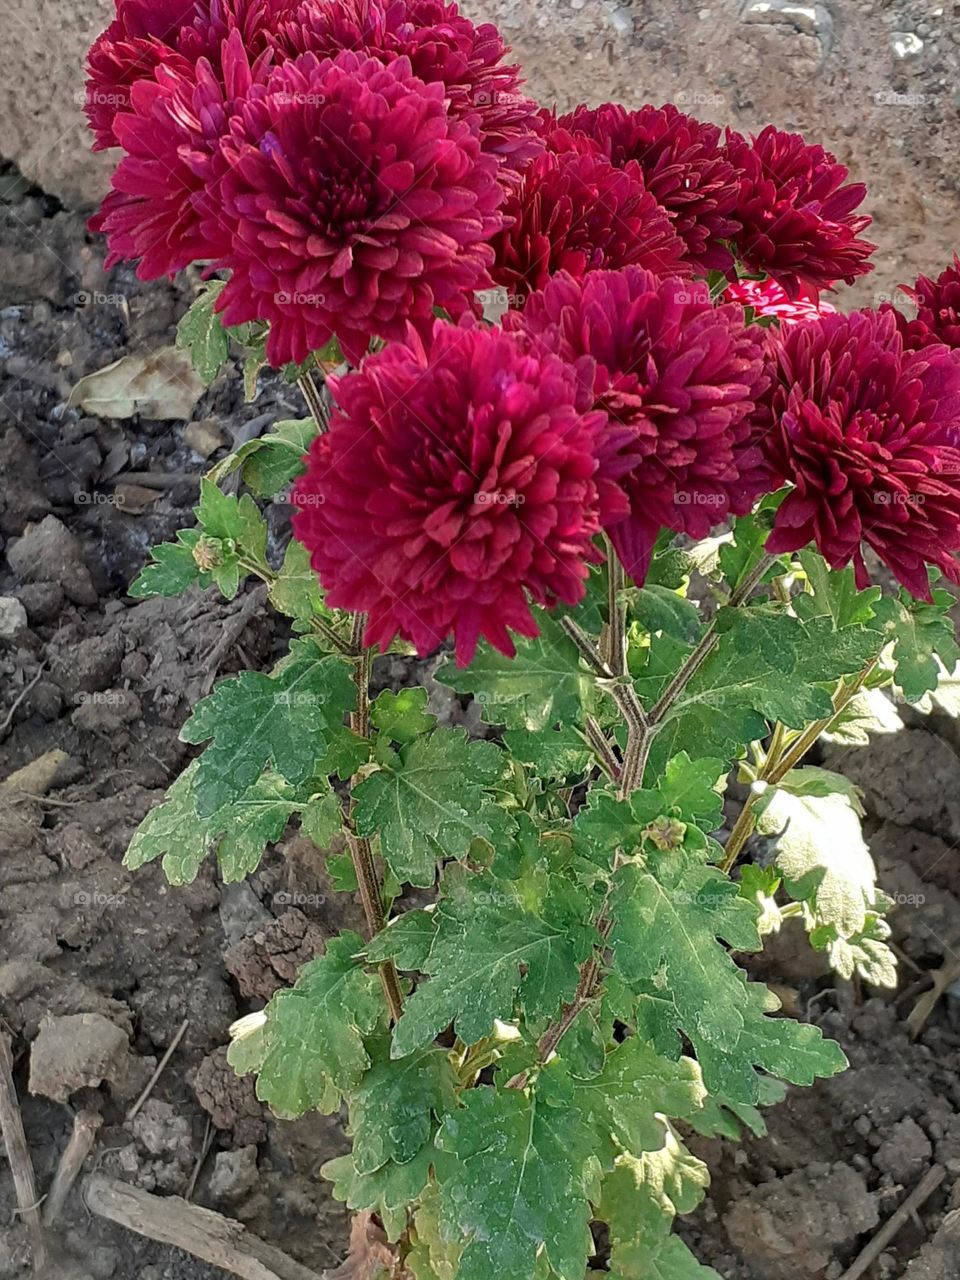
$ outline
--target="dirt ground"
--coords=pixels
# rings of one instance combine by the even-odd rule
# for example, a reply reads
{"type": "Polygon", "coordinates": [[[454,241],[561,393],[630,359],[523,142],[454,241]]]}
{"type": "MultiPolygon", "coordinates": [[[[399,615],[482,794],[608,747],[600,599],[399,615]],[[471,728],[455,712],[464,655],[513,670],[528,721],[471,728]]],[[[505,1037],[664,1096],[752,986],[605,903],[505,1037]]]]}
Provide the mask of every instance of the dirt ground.
{"type": "MultiPolygon", "coordinates": [[[[126,354],[149,353],[169,342],[190,283],[141,285],[128,269],[104,275],[101,248],[72,214],[8,169],[0,171],[0,1014],[15,1035],[16,1079],[39,1184],[46,1191],[78,1110],[95,1109],[103,1118],[91,1166],[156,1192],[184,1194],[234,1217],[319,1272],[342,1257],[348,1222],[316,1170],[346,1145],[340,1119],[314,1116],[289,1124],[271,1119],[224,1063],[230,1021],[262,1004],[333,933],[361,922],[357,904],[330,894],[315,849],[294,834],[273,850],[247,884],[223,888],[208,865],[194,886],[172,891],[155,866],[131,876],[120,864],[132,830],[187,760],[177,735],[191,705],[219,675],[269,662],[286,637],[255,594],[225,604],[212,592],[137,604],[124,591],[152,545],[189,521],[201,472],[237,439],[302,411],[295,388],[268,381],[253,406],[244,406],[239,371],[224,377],[196,403],[191,423],[102,420],[64,406],[75,381],[126,354]],[[185,1020],[187,1030],[151,1098],[131,1121],[130,1106],[185,1020]],[[23,768],[16,791],[1,781],[23,768]]],[[[769,1116],[769,1135],[739,1143],[693,1141],[714,1172],[710,1198],[680,1229],[697,1254],[728,1280],[835,1280],[933,1165],[943,1166],[944,1181],[874,1263],[867,1280],[949,1280],[960,1277],[960,989],[941,998],[915,1042],[905,1022],[935,970],[960,959],[960,727],[953,719],[904,711],[905,730],[831,760],[864,787],[881,883],[901,903],[892,920],[904,970],[901,990],[885,1000],[835,980],[795,934],[782,935],[750,969],[776,985],[789,1011],[841,1040],[853,1064],[846,1076],[796,1092],[769,1116]]],[[[222,1273],[93,1218],[75,1194],[64,1211],[56,1246],[68,1280],[214,1280],[222,1273]]],[[[0,1277],[25,1275],[26,1236],[5,1168],[0,1169],[0,1277]]],[[[379,682],[400,684],[412,674],[396,660],[378,665],[379,682]]],[[[437,691],[438,708],[448,719],[475,719],[437,691]]],[[[278,511],[275,538],[287,536],[278,511]]]]}

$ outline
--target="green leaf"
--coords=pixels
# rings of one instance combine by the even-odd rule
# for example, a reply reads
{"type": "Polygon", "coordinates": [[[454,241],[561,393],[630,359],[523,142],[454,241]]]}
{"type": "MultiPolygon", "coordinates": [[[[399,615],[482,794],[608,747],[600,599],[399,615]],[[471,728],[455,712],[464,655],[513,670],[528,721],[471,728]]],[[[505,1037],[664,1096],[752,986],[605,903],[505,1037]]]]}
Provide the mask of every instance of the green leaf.
{"type": "Polygon", "coordinates": [[[224,881],[240,881],[257,868],[266,845],[280,839],[291,815],[300,807],[289,787],[275,775],[265,774],[230,803],[207,817],[197,816],[195,791],[199,762],[193,761],[170,788],[164,801],[149,812],[134,834],[124,860],[126,866],[135,870],[162,856],[164,873],[172,885],[184,885],[195,880],[201,864],[212,849],[216,849],[224,881]]]}
{"type": "Polygon", "coordinates": [[[592,757],[592,751],[572,726],[563,725],[556,729],[548,728],[537,731],[522,729],[508,730],[503,737],[504,744],[512,756],[520,762],[533,768],[538,776],[544,779],[558,779],[562,780],[582,778],[592,757]]]}
{"type": "Polygon", "coordinates": [[[200,760],[196,784],[197,810],[202,814],[211,814],[240,795],[257,778],[270,760],[282,776],[296,786],[323,769],[327,750],[336,733],[343,728],[343,717],[354,706],[355,692],[348,663],[321,652],[311,639],[294,640],[288,659],[271,675],[249,671],[221,682],[210,696],[199,702],[179,735],[184,742],[199,743],[212,739],[200,760]]]}
{"type": "Polygon", "coordinates": [[[413,1159],[433,1135],[435,1124],[455,1103],[455,1075],[447,1052],[432,1045],[399,1060],[390,1058],[388,1039],[372,1049],[374,1063],[350,1098],[350,1128],[353,1138],[353,1162],[358,1173],[371,1173],[390,1161],[403,1165],[413,1159]]]}
{"type": "Polygon", "coordinates": [[[941,670],[937,657],[949,672],[960,662],[960,647],[957,643],[955,627],[948,611],[956,604],[955,596],[944,590],[933,590],[933,604],[915,600],[903,590],[898,598],[884,597],[876,606],[877,622],[887,643],[894,643],[893,656],[896,664],[895,681],[908,701],[915,702],[937,687],[941,670]]]}
{"type": "Polygon", "coordinates": [[[177,329],[177,345],[189,352],[194,368],[205,384],[210,385],[214,380],[229,356],[229,337],[214,307],[226,282],[212,279],[204,284],[203,289],[179,323],[177,329]]]}
{"type": "Polygon", "coordinates": [[[368,957],[372,963],[378,964],[392,958],[400,969],[412,972],[421,970],[427,961],[437,936],[438,918],[434,909],[408,911],[390,920],[385,929],[371,939],[367,949],[368,957]]]}
{"type": "Polygon", "coordinates": [[[611,1275],[626,1280],[720,1280],[715,1271],[700,1265],[679,1238],[670,1234],[672,1220],[678,1214],[691,1212],[702,1199],[709,1181],[708,1169],[686,1149],[669,1126],[665,1126],[660,1148],[638,1157],[622,1155],[613,1170],[604,1177],[598,1214],[609,1226],[611,1249],[610,1263],[611,1275]]]}
{"type": "Polygon", "coordinates": [[[378,752],[382,767],[354,788],[355,818],[359,834],[366,836],[380,835],[382,856],[399,880],[426,887],[434,882],[437,859],[465,857],[475,839],[494,845],[510,839],[516,827],[511,816],[490,797],[489,790],[500,778],[504,767],[504,755],[493,742],[469,742],[464,731],[443,728],[396,751],[378,752]]]}
{"type": "Polygon", "coordinates": [[[840,937],[849,938],[865,927],[867,911],[877,898],[876,869],[862,833],[860,818],[844,794],[793,794],[778,787],[758,820],[757,828],[761,835],[778,836],[774,862],[784,877],[787,893],[796,900],[809,900],[818,924],[833,924],[840,937]]]}
{"type": "Polygon", "coordinates": [[[664,1011],[673,1005],[673,1025],[693,1043],[708,1089],[738,1103],[755,1104],[760,1094],[755,1065],[799,1083],[818,1074],[829,1075],[840,1069],[844,1060],[837,1046],[822,1040],[816,1028],[764,1016],[779,1004],[766,988],[748,983],[718,939],[738,951],[760,950],[755,908],[738,894],[737,886],[695,854],[677,850],[647,854],[646,866],[630,863],[615,872],[610,909],[614,924],[610,939],[615,970],[640,995],[660,997],[664,1011]]]}
{"type": "Polygon", "coordinates": [[[228,883],[241,881],[257,869],[266,846],[280,839],[292,814],[300,808],[289,785],[277,775],[267,773],[216,816],[223,832],[217,847],[217,856],[223,880],[228,883]]]}
{"type": "Polygon", "coordinates": [[[837,795],[842,796],[859,817],[865,816],[861,798],[862,794],[858,787],[844,776],[835,772],[818,766],[806,765],[789,771],[777,785],[777,789],[798,797],[827,797],[837,795]]]}
{"type": "MultiPolygon", "coordinates": [[[[664,1057],[638,1036],[633,1035],[615,1047],[606,1057],[602,1070],[591,1079],[578,1083],[573,1102],[586,1123],[596,1130],[595,1149],[606,1153],[607,1158],[600,1157],[604,1167],[610,1167],[620,1149],[638,1157],[642,1152],[659,1150],[664,1140],[664,1116],[689,1119],[702,1107],[706,1094],[699,1068],[693,1060],[683,1057],[675,1061],[664,1057]]],[[[565,1041],[559,1051],[565,1054],[565,1041]]]]}
{"type": "MultiPolygon", "coordinates": [[[[835,632],[830,618],[817,618],[808,623],[767,607],[746,609],[721,611],[717,622],[722,631],[717,647],[672,706],[652,746],[651,770],[682,750],[726,759],[767,733],[767,721],[779,721],[792,728],[803,728],[810,722],[833,715],[829,686],[841,676],[859,671],[878,652],[876,633],[856,626],[835,632]]],[[[639,693],[648,707],[661,694],[687,652],[672,639],[654,637],[637,683],[639,693]]]]}
{"type": "Polygon", "coordinates": [[[194,548],[202,535],[200,529],[178,530],[176,542],[159,544],[151,549],[151,562],[144,566],[129,588],[129,595],[139,600],[158,596],[169,598],[181,594],[191,586],[207,587],[211,582],[211,574],[202,571],[194,558],[194,548]]]}
{"type": "Polygon", "coordinates": [[[795,597],[795,606],[804,618],[823,616],[831,618],[836,629],[854,625],[869,624],[874,616],[876,603],[882,595],[881,587],[872,587],[862,590],[857,588],[853,566],[841,570],[832,570],[818,553],[807,550],[800,552],[798,557],[804,570],[812,595],[795,597]]]}
{"type": "Polygon", "coordinates": [[[320,849],[326,849],[341,833],[343,822],[343,815],[339,798],[334,792],[330,791],[311,800],[301,812],[301,829],[320,849]]]}
{"type": "Polygon", "coordinates": [[[339,1157],[325,1163],[319,1172],[333,1183],[333,1193],[336,1199],[345,1202],[350,1210],[373,1209],[381,1216],[388,1240],[396,1241],[407,1226],[408,1206],[416,1202],[429,1181],[432,1152],[429,1147],[424,1147],[414,1159],[401,1166],[391,1161],[371,1173],[363,1174],[358,1172],[350,1155],[339,1157]]]}
{"type": "Polygon", "coordinates": [[[341,1093],[357,1088],[371,1062],[362,1039],[376,1028],[384,1009],[379,980],[362,966],[363,941],[358,934],[346,932],[328,942],[324,954],[301,968],[295,987],[278,991],[266,1007],[266,1022],[263,1033],[264,1054],[257,1081],[257,1094],[280,1118],[293,1118],[315,1109],[329,1115],[339,1107],[341,1093]]]}
{"type": "Polygon", "coordinates": [[[846,746],[867,746],[875,736],[898,732],[905,728],[904,722],[889,699],[880,689],[864,688],[854,695],[821,736],[826,741],[846,746]]]}
{"type": "Polygon", "coordinates": [[[724,577],[731,590],[737,587],[745,576],[760,560],[765,553],[764,546],[772,526],[769,512],[763,507],[755,513],[734,519],[732,523],[732,539],[721,544],[719,548],[719,563],[724,577]]]}
{"type": "Polygon", "coordinates": [[[440,1196],[436,1184],[431,1184],[425,1191],[415,1215],[416,1242],[405,1261],[415,1280],[456,1280],[464,1245],[459,1241],[448,1242],[443,1239],[440,1229],[440,1196]]]}
{"type": "Polygon", "coordinates": [[[647,633],[661,632],[688,644],[693,644],[698,640],[703,628],[700,611],[697,605],[674,590],[650,583],[632,593],[631,613],[647,633]]]}
{"type": "Polygon", "coordinates": [[[382,734],[401,745],[406,745],[435,728],[437,721],[434,715],[426,711],[429,696],[426,688],[403,688],[397,692],[385,690],[376,698],[371,709],[371,718],[374,725],[382,734]]]}
{"type": "Polygon", "coordinates": [[[218,484],[228,475],[240,469],[244,482],[260,497],[273,498],[305,470],[304,457],[319,432],[314,418],[277,422],[270,433],[246,442],[210,471],[209,479],[218,484]]]}
{"type": "Polygon", "coordinates": [[[445,1238],[467,1240],[456,1280],[532,1280],[537,1255],[543,1250],[559,1280],[582,1280],[591,1246],[587,1189],[591,1152],[590,1138],[579,1116],[569,1108],[549,1106],[535,1092],[497,1091],[484,1087],[463,1093],[463,1107],[446,1116],[437,1139],[438,1146],[450,1155],[440,1168],[441,1230],[445,1238]]]}
{"type": "Polygon", "coordinates": [[[501,723],[510,728],[540,729],[558,722],[580,722],[581,702],[588,697],[591,680],[581,668],[578,651],[554,616],[542,610],[533,609],[541,634],[535,639],[516,638],[517,655],[512,659],[482,643],[470,667],[459,669],[449,660],[437,673],[437,680],[460,693],[470,693],[483,705],[485,719],[491,723],[501,723]]]}
{"type": "Polygon", "coordinates": [[[246,553],[259,562],[264,560],[267,538],[267,527],[258,507],[251,497],[246,494],[239,498],[225,494],[207,478],[202,478],[200,486],[200,502],[195,511],[203,532],[210,537],[234,543],[246,553]]]}
{"type": "Polygon", "coordinates": [[[269,601],[277,611],[306,625],[297,629],[305,629],[311,618],[327,616],[317,576],[310,563],[310,554],[302,544],[293,538],[288,545],[278,574],[269,587],[269,601]]]}
{"type": "Polygon", "coordinates": [[[724,772],[723,762],[715,758],[692,760],[684,751],[667,762],[655,788],[636,790],[627,801],[620,801],[611,791],[592,787],[587,803],[578,811],[573,828],[579,845],[587,855],[602,865],[609,865],[618,850],[629,855],[649,844],[655,848],[677,848],[690,841],[695,848],[703,848],[703,831],[716,830],[722,823],[722,799],[716,788],[724,772]]]}
{"type": "MultiPolygon", "coordinates": [[[[525,910],[517,897],[505,892],[505,886],[487,873],[455,874],[449,867],[444,877],[445,894],[434,913],[436,933],[428,955],[416,955],[428,979],[413,992],[394,1031],[393,1055],[401,1057],[428,1043],[452,1022],[462,1041],[471,1045],[490,1032],[495,1021],[510,1019],[519,1000],[529,1021],[550,1019],[575,994],[580,967],[597,937],[591,925],[572,914],[568,901],[550,899],[542,917],[525,910]]],[[[371,955],[394,954],[400,967],[407,967],[401,954],[390,943],[391,928],[376,940],[381,944],[371,955]]],[[[583,904],[583,915],[589,914],[590,902],[583,904]]],[[[404,944],[409,940],[401,934],[398,940],[404,944]]]]}

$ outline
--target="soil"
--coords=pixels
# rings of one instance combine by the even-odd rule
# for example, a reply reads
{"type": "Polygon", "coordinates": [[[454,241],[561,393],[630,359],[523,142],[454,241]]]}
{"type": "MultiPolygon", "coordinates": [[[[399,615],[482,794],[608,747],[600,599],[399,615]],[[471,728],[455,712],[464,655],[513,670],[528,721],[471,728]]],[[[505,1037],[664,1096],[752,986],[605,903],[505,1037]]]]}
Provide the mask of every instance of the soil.
{"type": "MultiPolygon", "coordinates": [[[[0,904],[0,1014],[14,1035],[17,1087],[40,1188],[48,1187],[78,1110],[94,1108],[103,1118],[90,1166],[155,1192],[181,1194],[195,1181],[194,1200],[230,1214],[318,1272],[340,1260],[348,1237],[347,1216],[316,1171],[346,1145],[341,1118],[315,1115],[290,1124],[270,1117],[225,1062],[226,1031],[235,1017],[261,1006],[331,934],[362,921],[357,903],[331,893],[315,848],[295,834],[284,840],[245,884],[223,887],[208,864],[192,887],[171,890],[156,866],[131,875],[120,864],[132,831],[186,762],[178,732],[192,703],[225,673],[268,664],[286,642],[285,626],[245,593],[228,605],[212,591],[169,601],[133,602],[125,590],[152,545],[190,521],[201,472],[236,439],[303,412],[295,388],[266,379],[254,405],[244,405],[239,370],[228,372],[197,403],[191,423],[97,419],[65,406],[73,383],[122,356],[148,354],[167,344],[192,287],[189,281],[143,285],[128,271],[102,272],[102,247],[86,234],[82,220],[8,170],[0,173],[0,781],[0,904]],[[185,1021],[186,1030],[149,1100],[128,1120],[132,1105],[185,1021]]],[[[944,1166],[945,1180],[868,1271],[868,1280],[936,1280],[960,1276],[960,997],[947,991],[913,1041],[906,1020],[934,971],[960,955],[960,819],[956,721],[912,714],[906,731],[830,758],[864,788],[882,886],[900,902],[892,923],[904,959],[902,989],[884,999],[829,976],[801,938],[787,931],[750,970],[775,985],[790,1011],[840,1040],[852,1061],[847,1075],[791,1095],[768,1115],[769,1134],[741,1142],[691,1140],[714,1174],[709,1198],[679,1229],[698,1255],[728,1280],[835,1280],[934,1163],[944,1166]]],[[[66,1205],[55,1245],[63,1275],[71,1280],[213,1280],[221,1273],[91,1216],[75,1193],[66,1205]]],[[[27,1238],[6,1176],[0,1176],[0,1277],[26,1275],[27,1238]]],[[[430,670],[389,659],[377,667],[379,683],[399,684],[430,670]]],[[[452,700],[437,706],[444,719],[475,725],[475,713],[452,700]]],[[[273,530],[278,548],[286,535],[281,509],[273,530]]]]}

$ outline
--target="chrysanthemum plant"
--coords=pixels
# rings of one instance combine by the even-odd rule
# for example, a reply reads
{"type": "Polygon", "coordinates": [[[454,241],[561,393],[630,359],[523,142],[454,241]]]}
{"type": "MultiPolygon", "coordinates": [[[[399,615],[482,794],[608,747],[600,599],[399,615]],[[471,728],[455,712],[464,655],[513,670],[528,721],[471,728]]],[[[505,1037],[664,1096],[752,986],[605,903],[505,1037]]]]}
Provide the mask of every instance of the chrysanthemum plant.
{"type": "Polygon", "coordinates": [[[126,860],[132,869],[159,858],[171,883],[189,883],[212,851],[226,882],[244,879],[292,822],[324,852],[333,889],[361,897],[367,931],[334,937],[288,989],[236,1026],[229,1059],[280,1117],[345,1110],[353,1152],[324,1166],[337,1196],[382,1224],[396,1277],[447,1280],[709,1277],[671,1227],[701,1199],[708,1175],[684,1136],[762,1132],[761,1107],[844,1067],[843,1053],[811,1024],[778,1015],[778,998],[734,961],[794,917],[840,975],[883,988],[895,982],[886,909],[861,832],[857,791],[839,775],[804,762],[818,741],[859,742],[884,718],[884,687],[918,702],[960,658],[939,576],[955,579],[960,519],[960,267],[916,283],[913,321],[886,305],[841,316],[818,293],[869,270],[862,190],[824,149],[772,129],[748,140],[664,107],[582,109],[559,119],[524,99],[494,27],[476,27],[443,0],[199,0],[193,11],[126,0],[91,55],[90,115],[100,144],[127,151],[98,225],[147,278],[203,261],[212,275],[179,332],[207,381],[244,348],[251,396],[267,361],[301,381],[309,415],[244,444],[203,479],[196,525],[158,549],[131,590],[139,598],[215,586],[229,599],[252,577],[291,626],[289,652],[273,670],[227,677],[194,710],[181,736],[202,749],[136,834],[126,860]],[[427,684],[370,692],[377,656],[442,653],[427,684]],[[294,507],[294,538],[279,551],[263,512],[271,501],[294,507]],[[438,724],[452,699],[479,703],[482,733],[438,724]],[[734,775],[747,798],[727,831],[723,792],[734,775]],[[865,553],[887,566],[886,587],[871,585],[865,553]],[[482,318],[497,291],[503,320],[482,318]]]}

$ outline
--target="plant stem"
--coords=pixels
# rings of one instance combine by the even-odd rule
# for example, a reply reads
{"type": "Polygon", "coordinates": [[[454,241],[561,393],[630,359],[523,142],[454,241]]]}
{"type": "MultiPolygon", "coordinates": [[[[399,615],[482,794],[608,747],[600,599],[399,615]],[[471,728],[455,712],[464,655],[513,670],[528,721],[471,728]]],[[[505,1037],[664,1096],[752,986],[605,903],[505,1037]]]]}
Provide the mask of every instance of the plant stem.
{"type": "MultiPolygon", "coordinates": [[[[602,654],[574,619],[565,616],[561,624],[605,689],[617,704],[628,727],[628,739],[619,780],[618,798],[625,801],[642,783],[651,745],[660,722],[685,687],[709,656],[720,637],[713,625],[692,652],[651,711],[646,712],[626,669],[626,616],[619,606],[622,595],[617,591],[618,605],[615,612],[621,632],[616,642],[607,636],[606,655],[602,654]],[[618,675],[612,668],[612,659],[622,648],[624,655],[624,672],[618,675]]],[[[582,967],[576,992],[557,1020],[548,1027],[538,1042],[537,1061],[541,1066],[548,1060],[579,1015],[598,995],[606,962],[605,945],[615,923],[608,916],[609,893],[594,923],[601,942],[582,967]]],[[[738,607],[744,603],[775,561],[773,556],[764,555],[742,580],[730,597],[729,606],[738,607]]],[[[529,1069],[516,1074],[508,1083],[507,1088],[525,1088],[531,1073],[529,1069]]],[[[593,744],[595,730],[602,732],[591,717],[585,722],[585,732],[593,744]]],[[[611,585],[610,608],[614,618],[614,591],[611,585]]],[[[611,584],[617,579],[618,571],[610,568],[611,584]]],[[[615,559],[611,550],[608,565],[615,559]]]]}
{"type": "Polygon", "coordinates": [[[313,379],[311,372],[306,371],[298,378],[298,383],[311,415],[314,419],[321,434],[325,433],[328,427],[328,414],[321,393],[313,379]]]}
{"type": "MultiPolygon", "coordinates": [[[[852,699],[862,688],[876,667],[878,659],[872,659],[852,682],[842,684],[833,697],[834,710],[831,715],[811,724],[789,743],[780,725],[776,727],[768,754],[758,776],[758,781],[772,786],[782,781],[787,774],[799,764],[823,732],[827,730],[852,699]]],[[[722,870],[729,873],[737,861],[756,826],[755,807],[766,788],[751,790],[726,843],[724,858],[720,865],[722,870]]]]}
{"type": "MultiPolygon", "coordinates": [[[[715,626],[712,625],[679,669],[650,712],[650,721],[655,724],[659,722],[677,699],[685,687],[708,659],[720,638],[715,626]]],[[[765,554],[743,579],[731,595],[727,607],[735,608],[743,605],[775,562],[775,557],[765,554]]]]}
{"type": "MultiPolygon", "coordinates": [[[[361,738],[368,738],[370,731],[370,680],[372,665],[372,652],[362,644],[367,622],[367,614],[357,613],[352,616],[351,637],[349,643],[345,642],[323,618],[312,618],[313,627],[347,657],[352,658],[354,665],[353,677],[356,690],[356,710],[350,714],[351,727],[361,738]]],[[[357,779],[350,782],[350,816],[345,833],[370,937],[383,930],[386,920],[383,905],[382,888],[370,840],[357,834],[352,828],[353,807],[352,792],[357,779]]],[[[403,1013],[404,1003],[396,966],[391,958],[378,966],[380,980],[391,1016],[396,1022],[403,1013]]],[[[328,417],[322,396],[310,372],[305,370],[298,380],[301,392],[321,434],[328,429],[328,417]]]]}
{"type": "MultiPolygon", "coordinates": [[[[386,922],[383,906],[382,891],[370,840],[351,831],[347,831],[347,840],[369,932],[372,937],[382,930],[386,922]]],[[[351,727],[361,737],[368,738],[370,729],[370,706],[369,685],[372,662],[371,650],[363,647],[362,640],[366,624],[366,615],[356,614],[353,620],[351,649],[354,660],[354,681],[356,689],[356,709],[351,715],[351,727]]],[[[384,993],[392,1018],[397,1022],[403,1011],[403,998],[395,964],[391,958],[379,965],[379,974],[384,993]]]]}
{"type": "Polygon", "coordinates": [[[608,583],[608,620],[605,635],[604,655],[607,665],[615,676],[623,676],[626,672],[626,635],[627,621],[626,608],[623,594],[626,585],[623,567],[610,542],[606,538],[608,583]]]}

